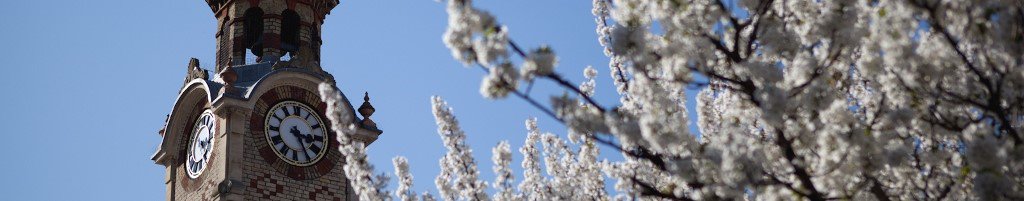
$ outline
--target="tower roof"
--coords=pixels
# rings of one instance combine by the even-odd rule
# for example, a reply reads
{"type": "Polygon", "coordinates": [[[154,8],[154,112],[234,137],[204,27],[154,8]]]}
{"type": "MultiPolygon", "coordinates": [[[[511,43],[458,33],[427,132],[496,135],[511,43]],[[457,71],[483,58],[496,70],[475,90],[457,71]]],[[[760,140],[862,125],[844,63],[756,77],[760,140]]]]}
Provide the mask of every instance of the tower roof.
{"type": "MultiPolygon", "coordinates": [[[[290,4],[295,3],[301,3],[310,5],[315,10],[323,14],[328,14],[333,8],[337,6],[340,2],[339,0],[269,0],[272,1],[284,1],[290,4]]],[[[254,4],[263,1],[269,1],[267,0],[205,0],[215,14],[220,12],[225,6],[238,1],[248,1],[254,4]]]]}

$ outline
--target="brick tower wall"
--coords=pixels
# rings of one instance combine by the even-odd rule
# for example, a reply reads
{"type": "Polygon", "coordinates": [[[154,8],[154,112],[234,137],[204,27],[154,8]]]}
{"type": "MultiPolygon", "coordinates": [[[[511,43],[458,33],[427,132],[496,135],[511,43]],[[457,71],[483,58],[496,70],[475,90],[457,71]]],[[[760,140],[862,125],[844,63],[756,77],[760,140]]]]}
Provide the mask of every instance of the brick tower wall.
{"type": "MultiPolygon", "coordinates": [[[[296,11],[300,19],[298,30],[299,46],[300,51],[307,50],[313,54],[314,58],[319,59],[321,40],[318,33],[327,11],[317,11],[312,4],[317,4],[318,1],[306,0],[234,0],[216,13],[220,25],[220,29],[217,35],[218,48],[217,53],[217,72],[219,72],[226,66],[240,65],[245,64],[247,48],[245,42],[244,15],[247,10],[255,6],[263,11],[263,58],[284,56],[285,52],[281,49],[282,13],[286,10],[296,11]]],[[[254,58],[248,58],[251,62],[254,58]]]]}

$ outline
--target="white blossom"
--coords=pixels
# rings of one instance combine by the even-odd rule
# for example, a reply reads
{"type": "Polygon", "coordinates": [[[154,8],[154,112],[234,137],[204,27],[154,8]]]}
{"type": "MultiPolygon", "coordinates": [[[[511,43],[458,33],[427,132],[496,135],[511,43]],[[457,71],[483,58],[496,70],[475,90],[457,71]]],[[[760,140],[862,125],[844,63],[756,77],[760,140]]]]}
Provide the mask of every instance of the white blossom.
{"type": "Polygon", "coordinates": [[[514,178],[511,167],[510,166],[512,158],[510,147],[507,141],[501,141],[497,146],[492,149],[492,160],[494,164],[493,169],[496,176],[495,181],[492,185],[498,191],[493,195],[494,200],[500,201],[511,200],[515,200],[514,189],[512,185],[514,178]]]}
{"type": "Polygon", "coordinates": [[[399,181],[399,185],[394,193],[398,200],[407,201],[413,201],[417,200],[416,193],[411,189],[413,181],[413,178],[409,170],[409,166],[406,158],[399,156],[392,159],[394,166],[395,170],[395,174],[399,181]]]}
{"type": "Polygon", "coordinates": [[[490,69],[488,76],[484,77],[481,86],[480,93],[485,97],[491,99],[498,99],[506,97],[511,91],[517,90],[519,79],[519,74],[510,63],[502,63],[495,67],[490,69]]]}
{"type": "Polygon", "coordinates": [[[482,65],[487,66],[495,65],[498,62],[503,62],[508,59],[508,27],[495,27],[486,31],[480,40],[475,40],[473,47],[479,60],[482,65]]]}
{"type": "Polygon", "coordinates": [[[448,151],[442,158],[440,162],[442,173],[437,177],[436,182],[443,198],[447,200],[453,200],[457,199],[466,200],[487,200],[490,198],[484,190],[487,186],[486,182],[478,180],[479,173],[477,169],[475,161],[472,155],[472,151],[465,142],[466,136],[459,126],[451,108],[439,97],[432,97],[433,112],[438,126],[438,133],[443,140],[444,144],[448,151]]]}
{"type": "Polygon", "coordinates": [[[523,77],[527,81],[531,80],[535,77],[546,76],[554,73],[554,69],[558,62],[558,58],[550,48],[546,46],[543,46],[530,52],[525,58],[521,69],[523,77]]]}
{"type": "Polygon", "coordinates": [[[597,74],[597,72],[593,67],[589,66],[587,66],[584,70],[584,75],[587,79],[587,81],[583,83],[579,86],[579,90],[583,92],[584,94],[588,96],[592,96],[595,94],[596,82],[595,78],[597,74]]]}
{"type": "Polygon", "coordinates": [[[473,47],[482,48],[481,53],[486,54],[484,58],[485,62],[490,62],[499,58],[505,51],[504,45],[499,43],[504,40],[506,36],[504,31],[500,31],[487,37],[485,42],[473,42],[474,35],[489,30],[496,29],[496,20],[487,12],[473,8],[470,0],[452,0],[448,2],[446,10],[449,16],[448,21],[449,25],[443,36],[443,40],[446,46],[450,49],[453,56],[467,66],[478,61],[478,54],[473,47]]]}
{"type": "Polygon", "coordinates": [[[526,127],[528,131],[523,147],[520,148],[520,153],[523,154],[524,159],[521,165],[523,169],[523,180],[519,183],[518,188],[521,194],[516,198],[528,200],[536,200],[546,198],[548,197],[547,184],[543,178],[539,161],[541,156],[540,152],[537,146],[540,136],[540,132],[537,127],[536,118],[532,118],[525,121],[526,127]]]}

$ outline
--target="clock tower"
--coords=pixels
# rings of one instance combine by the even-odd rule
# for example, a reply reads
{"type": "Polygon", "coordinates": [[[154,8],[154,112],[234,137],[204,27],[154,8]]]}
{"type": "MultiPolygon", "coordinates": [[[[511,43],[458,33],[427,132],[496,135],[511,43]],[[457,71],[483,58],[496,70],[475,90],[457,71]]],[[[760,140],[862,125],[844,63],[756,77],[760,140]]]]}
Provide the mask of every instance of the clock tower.
{"type": "MultiPolygon", "coordinates": [[[[320,67],[321,27],[324,19],[334,7],[339,4],[338,0],[206,0],[218,21],[216,61],[212,70],[203,69],[195,57],[188,62],[184,83],[160,133],[162,141],[151,159],[165,168],[166,200],[357,200],[343,171],[344,158],[337,149],[336,135],[343,134],[333,132],[325,115],[327,105],[319,98],[317,86],[324,82],[334,84],[334,77],[320,67]]],[[[344,95],[345,107],[357,122],[357,132],[348,134],[368,145],[376,140],[382,132],[369,117],[374,111],[366,94],[359,109],[362,117],[355,117],[355,109],[344,95]]]]}

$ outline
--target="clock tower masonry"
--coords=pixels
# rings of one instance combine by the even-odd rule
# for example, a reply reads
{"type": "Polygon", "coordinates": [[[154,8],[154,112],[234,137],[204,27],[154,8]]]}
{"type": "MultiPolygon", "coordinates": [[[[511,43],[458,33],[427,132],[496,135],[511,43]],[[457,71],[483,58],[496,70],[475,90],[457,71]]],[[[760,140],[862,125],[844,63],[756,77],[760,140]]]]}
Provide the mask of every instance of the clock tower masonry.
{"type": "MultiPolygon", "coordinates": [[[[319,98],[318,85],[325,82],[335,86],[334,77],[320,67],[321,27],[326,16],[339,4],[339,0],[206,0],[218,22],[216,59],[211,69],[203,69],[195,57],[188,62],[185,79],[163,127],[159,132],[162,140],[151,160],[165,167],[166,200],[358,200],[344,174],[343,166],[344,158],[337,149],[338,143],[327,119],[325,115],[327,105],[319,98]]],[[[358,132],[347,135],[368,145],[375,141],[382,132],[370,118],[374,110],[366,93],[359,108],[354,108],[343,93],[346,104],[342,105],[357,122],[358,132]],[[361,117],[355,117],[356,111],[361,112],[361,117]]]]}

